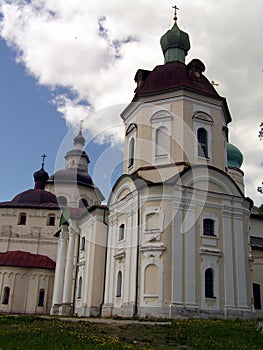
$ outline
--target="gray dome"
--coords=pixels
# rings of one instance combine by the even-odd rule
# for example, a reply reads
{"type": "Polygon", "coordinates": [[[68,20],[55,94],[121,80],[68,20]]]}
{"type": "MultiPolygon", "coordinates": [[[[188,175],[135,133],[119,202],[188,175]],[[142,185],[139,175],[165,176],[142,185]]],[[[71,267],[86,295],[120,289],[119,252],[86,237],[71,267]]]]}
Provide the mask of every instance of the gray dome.
{"type": "Polygon", "coordinates": [[[93,183],[92,179],[88,173],[80,171],[76,171],[76,169],[65,169],[57,171],[54,175],[53,175],[49,177],[48,182],[49,183],[55,183],[53,182],[61,183],[76,184],[90,187],[94,187],[94,183],[93,183]]]}

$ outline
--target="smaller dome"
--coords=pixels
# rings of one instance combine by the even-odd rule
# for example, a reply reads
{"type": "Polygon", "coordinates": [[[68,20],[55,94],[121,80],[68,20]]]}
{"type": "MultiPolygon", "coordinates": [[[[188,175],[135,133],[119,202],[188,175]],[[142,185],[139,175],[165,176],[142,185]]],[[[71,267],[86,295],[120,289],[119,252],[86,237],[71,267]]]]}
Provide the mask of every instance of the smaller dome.
{"type": "Polygon", "coordinates": [[[85,139],[82,134],[82,131],[80,130],[78,135],[74,138],[74,145],[79,144],[83,147],[85,143],[86,140],[85,139]]]}
{"type": "Polygon", "coordinates": [[[42,168],[34,173],[33,175],[35,183],[35,189],[40,189],[44,190],[46,184],[49,177],[48,173],[44,170],[43,166],[42,164],[42,168]]]}
{"type": "Polygon", "coordinates": [[[227,156],[228,166],[231,167],[240,169],[241,165],[242,167],[243,160],[243,156],[241,152],[237,147],[232,144],[228,143],[227,146],[227,156]]]}
{"type": "Polygon", "coordinates": [[[182,49],[185,53],[186,56],[188,54],[187,53],[190,49],[190,43],[188,34],[179,29],[176,22],[173,27],[169,30],[161,37],[160,42],[164,55],[166,51],[171,48],[178,48],[182,49]]]}
{"type": "Polygon", "coordinates": [[[75,184],[82,185],[90,187],[94,187],[94,184],[89,174],[81,171],[76,171],[76,169],[63,169],[65,170],[60,170],[58,171],[53,175],[49,178],[48,183],[55,183],[53,182],[62,183],[75,184]]]}

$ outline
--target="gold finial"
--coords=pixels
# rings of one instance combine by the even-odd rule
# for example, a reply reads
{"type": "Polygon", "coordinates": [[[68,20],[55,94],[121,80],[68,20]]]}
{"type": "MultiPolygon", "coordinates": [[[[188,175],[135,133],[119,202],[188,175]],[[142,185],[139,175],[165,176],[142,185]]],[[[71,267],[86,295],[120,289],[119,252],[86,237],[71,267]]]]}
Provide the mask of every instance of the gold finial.
{"type": "Polygon", "coordinates": [[[177,10],[179,10],[179,9],[176,5],[171,7],[174,8],[174,18],[173,18],[176,23],[177,19],[177,10]]]}
{"type": "Polygon", "coordinates": [[[80,132],[82,132],[83,128],[83,126],[84,120],[82,120],[84,119],[80,120],[80,132]]]}
{"type": "Polygon", "coordinates": [[[211,84],[214,86],[219,86],[218,82],[217,84],[213,79],[211,82],[211,84]]]}

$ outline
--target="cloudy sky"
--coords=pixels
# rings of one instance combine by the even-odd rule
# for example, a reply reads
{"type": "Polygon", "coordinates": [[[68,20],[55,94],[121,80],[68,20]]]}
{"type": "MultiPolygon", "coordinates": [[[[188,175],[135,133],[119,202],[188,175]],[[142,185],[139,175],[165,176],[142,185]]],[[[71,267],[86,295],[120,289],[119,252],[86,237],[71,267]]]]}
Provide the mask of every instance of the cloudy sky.
{"type": "MultiPolygon", "coordinates": [[[[87,151],[93,163],[93,176],[99,187],[104,180],[110,185],[115,175],[110,169],[116,167],[121,157],[121,123],[118,113],[132,99],[135,86],[133,78],[138,68],[151,69],[164,62],[158,39],[173,25],[172,0],[98,0],[94,2],[79,0],[0,0],[0,96],[1,110],[0,149],[1,169],[0,200],[10,200],[15,194],[32,186],[32,172],[38,169],[41,163],[40,155],[45,151],[48,155],[46,167],[50,174],[57,167],[65,166],[56,157],[72,146],[72,137],[81,119],[85,119],[86,136],[89,141],[96,137],[95,141],[88,144],[87,151]],[[106,172],[104,158],[113,160],[106,172]],[[108,144],[116,146],[108,153],[108,144]]],[[[262,43],[263,23],[263,0],[248,2],[242,0],[178,0],[178,26],[189,33],[191,46],[187,62],[196,57],[204,62],[208,79],[217,81],[219,94],[227,98],[233,121],[230,126],[230,141],[240,148],[244,155],[244,169],[247,188],[246,194],[259,206],[263,201],[257,189],[263,180],[263,146],[258,137],[259,125],[263,119],[263,47],[262,43]]]]}

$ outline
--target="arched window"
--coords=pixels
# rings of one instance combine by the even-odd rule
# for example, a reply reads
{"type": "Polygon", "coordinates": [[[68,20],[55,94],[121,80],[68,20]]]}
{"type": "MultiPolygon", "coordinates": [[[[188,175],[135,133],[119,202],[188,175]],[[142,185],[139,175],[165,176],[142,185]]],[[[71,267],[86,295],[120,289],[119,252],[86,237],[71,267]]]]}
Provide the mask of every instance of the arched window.
{"type": "Polygon", "coordinates": [[[55,215],[53,214],[49,214],[47,218],[47,225],[50,226],[55,226],[55,215]]]}
{"type": "Polygon", "coordinates": [[[10,293],[10,289],[9,287],[5,287],[4,290],[2,302],[2,304],[7,305],[8,305],[10,293]]]}
{"type": "Polygon", "coordinates": [[[208,298],[214,298],[214,274],[212,269],[211,268],[207,268],[205,272],[205,297],[208,298]]]}
{"type": "Polygon", "coordinates": [[[78,287],[78,291],[77,298],[80,299],[82,295],[82,278],[80,275],[79,280],[78,287]]]}
{"type": "Polygon", "coordinates": [[[81,250],[85,250],[85,237],[82,237],[81,240],[81,250]]]}
{"type": "Polygon", "coordinates": [[[63,206],[67,206],[67,201],[66,197],[62,196],[59,196],[57,199],[59,205],[65,207],[63,206]]]}
{"type": "Polygon", "coordinates": [[[169,141],[168,132],[167,128],[162,126],[163,127],[159,127],[156,131],[155,140],[155,156],[163,156],[168,154],[168,149],[169,141]]]}
{"type": "Polygon", "coordinates": [[[123,272],[119,271],[117,277],[117,286],[116,297],[121,297],[122,287],[122,273],[123,272]]]}
{"type": "Polygon", "coordinates": [[[119,227],[118,241],[120,241],[124,239],[124,237],[125,225],[123,224],[122,223],[119,227]]]}
{"type": "Polygon", "coordinates": [[[213,219],[204,219],[203,222],[203,235],[210,236],[215,236],[215,227],[214,223],[215,223],[213,219]]]}
{"type": "Polygon", "coordinates": [[[40,307],[44,306],[45,291],[44,289],[40,289],[39,293],[38,306],[42,306],[40,307]]]}
{"type": "Polygon", "coordinates": [[[83,198],[79,200],[79,208],[84,208],[88,207],[88,203],[86,199],[83,198]]]}
{"type": "Polygon", "coordinates": [[[26,225],[26,221],[27,217],[26,213],[20,213],[19,216],[18,221],[18,225],[26,225]]]}
{"type": "Polygon", "coordinates": [[[198,156],[208,158],[208,142],[207,131],[203,128],[199,128],[197,131],[198,149],[198,156]]]}
{"type": "Polygon", "coordinates": [[[135,139],[132,137],[129,144],[129,152],[128,167],[130,167],[134,164],[135,148],[135,139]]]}

